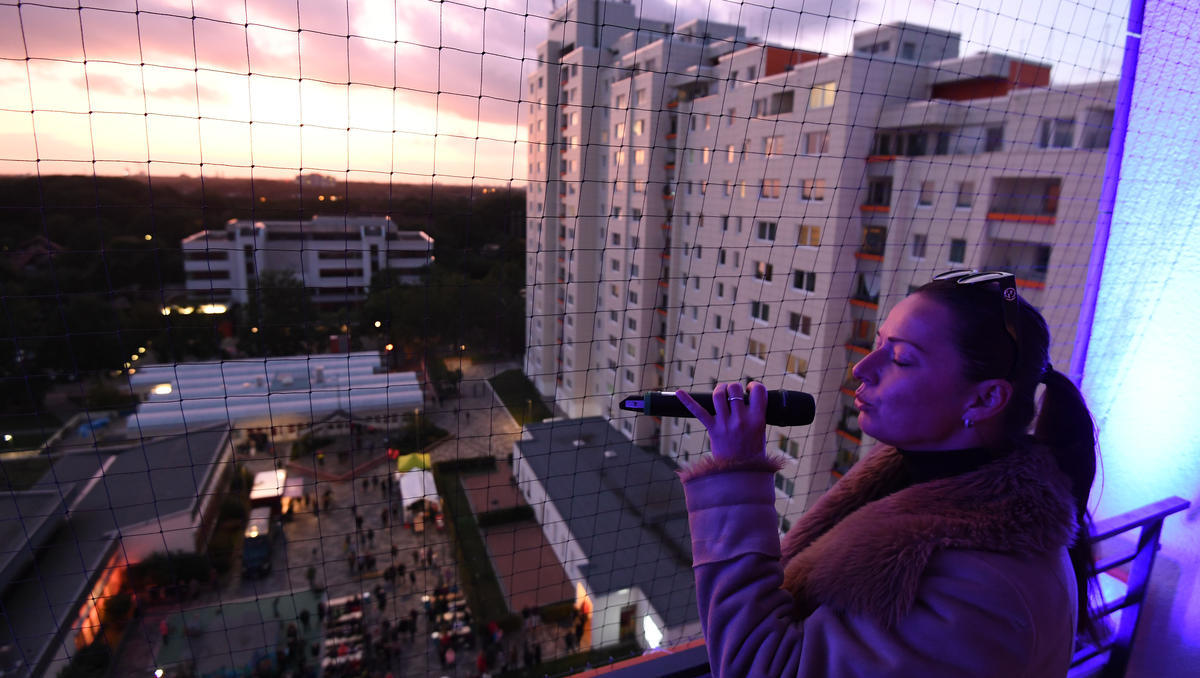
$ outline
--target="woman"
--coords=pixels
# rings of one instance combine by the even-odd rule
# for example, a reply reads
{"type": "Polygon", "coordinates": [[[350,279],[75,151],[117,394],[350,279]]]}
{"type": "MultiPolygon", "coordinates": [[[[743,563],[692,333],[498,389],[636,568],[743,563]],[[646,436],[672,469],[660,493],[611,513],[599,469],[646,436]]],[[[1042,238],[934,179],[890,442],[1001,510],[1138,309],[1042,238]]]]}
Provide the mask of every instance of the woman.
{"type": "Polygon", "coordinates": [[[1048,364],[1049,333],[1041,315],[1016,294],[1011,274],[979,274],[969,271],[942,275],[899,303],[879,329],[875,349],[855,366],[860,427],[880,443],[805,514],[780,543],[777,536],[773,475],[782,465],[764,454],[766,389],[759,383],[717,385],[711,415],[683,392],[676,394],[709,430],[712,454],[682,474],[689,511],[699,607],[713,676],[885,677],[1061,677],[1067,674],[1077,629],[1094,634],[1086,593],[1095,574],[1086,535],[1088,496],[1096,468],[1093,422],[1076,387],[1048,364]],[[1039,382],[1046,386],[1034,435],[1026,435],[1036,410],[1034,395],[1039,382]]]}

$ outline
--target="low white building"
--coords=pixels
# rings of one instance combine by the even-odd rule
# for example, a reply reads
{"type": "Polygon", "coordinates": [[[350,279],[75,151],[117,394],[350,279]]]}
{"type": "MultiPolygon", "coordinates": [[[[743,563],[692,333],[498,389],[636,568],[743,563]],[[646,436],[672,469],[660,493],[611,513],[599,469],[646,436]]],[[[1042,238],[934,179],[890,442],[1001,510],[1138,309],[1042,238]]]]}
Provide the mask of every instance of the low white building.
{"type": "Polygon", "coordinates": [[[143,433],[185,430],[222,423],[237,431],[272,430],[276,432],[297,432],[340,411],[356,421],[398,421],[406,414],[423,407],[423,394],[416,372],[385,372],[377,352],[357,352],[345,354],[314,355],[139,366],[130,379],[130,387],[144,398],[127,425],[143,433]]]}
{"type": "Polygon", "coordinates": [[[190,294],[211,302],[246,303],[260,275],[267,271],[290,271],[313,291],[315,302],[337,304],[363,300],[375,274],[384,269],[402,270],[401,282],[414,283],[419,281],[421,272],[433,262],[433,238],[421,231],[401,231],[389,217],[314,217],[310,220],[247,221],[231,219],[221,231],[201,231],[182,240],[186,288],[190,294]]]}
{"type": "Polygon", "coordinates": [[[701,630],[692,570],[691,543],[683,492],[673,461],[632,444],[603,417],[553,421],[527,426],[513,448],[513,476],[576,592],[576,609],[585,613],[593,648],[635,638],[644,649],[672,645],[700,636],[701,630]]]}

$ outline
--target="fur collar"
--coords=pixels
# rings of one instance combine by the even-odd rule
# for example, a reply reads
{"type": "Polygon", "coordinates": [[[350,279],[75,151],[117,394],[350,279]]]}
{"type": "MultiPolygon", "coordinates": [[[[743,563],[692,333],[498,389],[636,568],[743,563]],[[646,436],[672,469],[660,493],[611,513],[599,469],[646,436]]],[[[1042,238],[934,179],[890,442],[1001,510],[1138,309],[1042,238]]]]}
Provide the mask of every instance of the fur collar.
{"type": "Polygon", "coordinates": [[[787,534],[783,542],[784,588],[793,594],[802,617],[823,604],[839,611],[870,616],[888,628],[894,626],[912,607],[922,575],[931,557],[939,550],[956,549],[1039,554],[1071,544],[1077,531],[1070,484],[1048,451],[1040,448],[1020,450],[968,473],[906,487],[908,480],[902,457],[894,448],[879,446],[830,489],[787,534]]]}

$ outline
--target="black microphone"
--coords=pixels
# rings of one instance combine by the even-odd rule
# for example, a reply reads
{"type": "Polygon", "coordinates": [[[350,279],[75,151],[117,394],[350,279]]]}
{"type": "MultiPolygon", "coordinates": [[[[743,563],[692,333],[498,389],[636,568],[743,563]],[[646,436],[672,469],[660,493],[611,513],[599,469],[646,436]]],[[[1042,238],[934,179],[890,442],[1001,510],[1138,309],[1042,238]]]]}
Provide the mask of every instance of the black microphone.
{"type": "MultiPolygon", "coordinates": [[[[766,423],[775,426],[795,426],[811,424],[815,416],[815,401],[813,396],[803,392],[787,390],[772,390],[767,393],[766,423]]],[[[662,391],[645,392],[641,397],[634,396],[624,399],[620,405],[620,409],[658,417],[668,416],[693,418],[694,416],[676,396],[674,392],[662,391]]],[[[715,413],[712,393],[692,393],[688,394],[710,413],[715,413]]]]}

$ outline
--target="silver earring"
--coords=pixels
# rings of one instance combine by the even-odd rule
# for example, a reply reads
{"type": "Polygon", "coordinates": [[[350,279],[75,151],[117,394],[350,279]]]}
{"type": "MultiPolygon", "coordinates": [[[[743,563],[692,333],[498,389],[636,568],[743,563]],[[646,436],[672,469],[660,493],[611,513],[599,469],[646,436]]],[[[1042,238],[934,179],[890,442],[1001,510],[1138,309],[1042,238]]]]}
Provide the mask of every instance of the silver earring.
{"type": "Polygon", "coordinates": [[[973,423],[969,417],[963,416],[963,422],[964,428],[969,429],[973,427],[973,423]]]}

